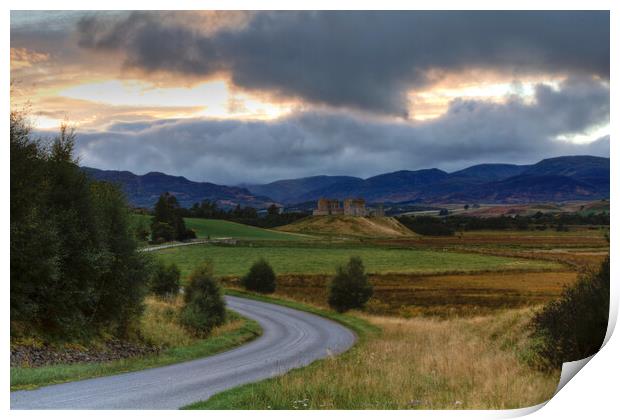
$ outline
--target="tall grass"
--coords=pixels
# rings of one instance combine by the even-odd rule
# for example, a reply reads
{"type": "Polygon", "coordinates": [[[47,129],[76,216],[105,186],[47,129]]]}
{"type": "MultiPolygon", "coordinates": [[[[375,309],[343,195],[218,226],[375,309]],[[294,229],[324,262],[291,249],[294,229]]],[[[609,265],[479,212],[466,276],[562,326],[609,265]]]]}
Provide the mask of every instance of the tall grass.
{"type": "Polygon", "coordinates": [[[531,310],[509,310],[498,316],[448,320],[425,318],[406,319],[389,317],[363,317],[383,329],[381,335],[372,335],[362,344],[343,356],[325,360],[276,378],[234,389],[215,396],[206,402],[195,404],[189,408],[227,409],[241,408],[256,409],[461,409],[499,409],[525,407],[541,403],[551,397],[559,381],[559,372],[544,374],[530,368],[524,361],[527,356],[528,339],[525,326],[531,317],[531,310]]]}
{"type": "Polygon", "coordinates": [[[158,299],[154,297],[148,297],[145,301],[145,310],[140,323],[140,332],[145,341],[153,345],[164,347],[168,347],[188,345],[196,340],[179,322],[179,314],[183,304],[181,297],[176,297],[169,299],[158,299]]]}
{"type": "Polygon", "coordinates": [[[140,323],[141,333],[148,342],[163,348],[158,354],[99,363],[82,363],[63,365],[51,365],[34,368],[11,367],[11,390],[30,389],[46,385],[139,370],[153,367],[162,366],[208,356],[236,347],[259,336],[262,331],[259,325],[255,321],[245,318],[234,312],[228,310],[226,323],[212,330],[207,338],[198,338],[190,334],[177,323],[179,311],[182,304],[181,299],[161,300],[147,297],[145,311],[140,323]]]}

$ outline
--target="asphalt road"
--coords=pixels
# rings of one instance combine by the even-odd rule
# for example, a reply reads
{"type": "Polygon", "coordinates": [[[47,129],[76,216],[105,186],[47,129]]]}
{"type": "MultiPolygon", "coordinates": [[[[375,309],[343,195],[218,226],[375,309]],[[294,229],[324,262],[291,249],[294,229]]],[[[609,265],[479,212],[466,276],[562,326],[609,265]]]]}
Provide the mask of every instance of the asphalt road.
{"type": "Polygon", "coordinates": [[[204,400],[216,393],[240,385],[279,375],[291,369],[309,364],[318,359],[343,352],[353,345],[355,337],[351,331],[337,323],[312,314],[277,305],[234,297],[226,297],[228,306],[239,313],[257,321],[263,329],[263,335],[251,342],[226,352],[198,360],[152,369],[43,387],[32,391],[17,391],[11,393],[11,409],[176,409],[196,401],[204,400]]]}

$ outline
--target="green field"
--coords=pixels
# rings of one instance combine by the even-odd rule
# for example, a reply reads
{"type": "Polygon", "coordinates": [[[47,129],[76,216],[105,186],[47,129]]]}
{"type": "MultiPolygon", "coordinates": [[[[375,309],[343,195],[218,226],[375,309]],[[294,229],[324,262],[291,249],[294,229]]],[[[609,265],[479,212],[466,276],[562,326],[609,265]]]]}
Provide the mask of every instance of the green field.
{"type": "Polygon", "coordinates": [[[194,266],[205,260],[211,260],[215,266],[215,274],[219,276],[242,275],[246,273],[253,262],[263,257],[271,263],[277,274],[329,274],[334,273],[336,266],[347,262],[350,256],[358,256],[362,258],[369,273],[424,273],[523,270],[534,270],[557,269],[559,264],[550,262],[475,254],[413,249],[398,249],[361,247],[355,248],[331,247],[241,246],[195,245],[187,247],[171,248],[157,251],[157,255],[169,263],[175,262],[181,270],[185,279],[194,266]]]}
{"type": "MultiPolygon", "coordinates": [[[[224,220],[193,218],[184,218],[185,223],[187,228],[195,230],[199,238],[207,238],[230,237],[241,240],[260,240],[283,241],[294,241],[307,240],[312,238],[311,236],[292,233],[280,232],[273,230],[265,229],[224,220]]],[[[137,221],[141,219],[146,226],[150,226],[151,216],[143,215],[134,215],[137,221]]]]}

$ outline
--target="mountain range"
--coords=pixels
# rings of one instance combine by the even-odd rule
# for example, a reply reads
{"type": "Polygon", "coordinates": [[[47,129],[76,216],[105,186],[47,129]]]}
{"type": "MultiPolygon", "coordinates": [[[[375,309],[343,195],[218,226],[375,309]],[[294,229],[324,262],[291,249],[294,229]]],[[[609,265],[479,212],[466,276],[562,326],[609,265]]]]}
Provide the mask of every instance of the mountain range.
{"type": "Polygon", "coordinates": [[[285,203],[294,203],[310,201],[323,197],[342,199],[349,197],[362,197],[371,202],[404,202],[437,203],[478,201],[488,203],[522,203],[544,201],[561,201],[609,197],[609,158],[590,156],[568,156],[546,159],[532,165],[490,164],[481,164],[450,173],[437,169],[425,169],[414,171],[403,170],[379,175],[365,179],[349,177],[316,177],[277,181],[273,183],[246,187],[250,192],[263,194],[285,203]]]}
{"type": "Polygon", "coordinates": [[[235,186],[226,186],[203,182],[194,182],[182,177],[153,172],[141,176],[125,171],[106,171],[90,168],[82,168],[93,178],[120,184],[132,205],[151,208],[161,193],[167,190],[176,195],[181,205],[188,206],[205,199],[216,201],[222,206],[242,205],[263,208],[275,202],[286,205],[310,201],[323,197],[342,199],[349,197],[361,197],[370,202],[393,202],[446,203],[450,202],[519,203],[597,199],[610,197],[610,158],[590,156],[565,156],[547,159],[531,165],[493,164],[481,164],[450,173],[438,169],[404,170],[379,175],[364,179],[350,176],[317,176],[277,181],[266,184],[235,186]]]}
{"type": "Polygon", "coordinates": [[[92,178],[101,181],[106,181],[120,185],[130,204],[136,207],[152,208],[161,194],[166,191],[172,193],[183,207],[189,207],[195,203],[205,200],[216,201],[223,207],[230,207],[238,205],[245,206],[251,206],[257,208],[262,208],[270,206],[274,201],[267,197],[263,197],[252,193],[245,188],[220,185],[207,182],[195,182],[181,176],[173,176],[158,172],[150,172],[144,175],[137,175],[127,171],[103,170],[82,166],[82,170],[92,178]]]}

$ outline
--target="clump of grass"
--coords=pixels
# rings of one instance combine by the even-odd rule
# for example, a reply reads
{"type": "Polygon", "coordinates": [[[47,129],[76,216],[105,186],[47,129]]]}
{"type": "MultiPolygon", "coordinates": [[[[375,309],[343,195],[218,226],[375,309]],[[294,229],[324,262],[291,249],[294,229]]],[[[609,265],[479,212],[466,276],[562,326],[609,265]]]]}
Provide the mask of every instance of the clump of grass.
{"type": "Polygon", "coordinates": [[[282,376],[254,384],[243,386],[217,395],[207,401],[193,405],[188,408],[229,409],[239,408],[262,409],[453,409],[501,409],[525,407],[541,403],[552,396],[559,379],[559,371],[545,374],[532,369],[521,360],[520,351],[526,347],[527,333],[522,327],[531,317],[531,310],[509,310],[499,315],[466,319],[443,320],[430,318],[406,319],[391,317],[363,316],[367,320],[382,328],[382,334],[370,335],[362,344],[340,357],[330,358],[282,376]]]}
{"type": "Polygon", "coordinates": [[[166,299],[160,299],[153,297],[148,297],[145,301],[145,310],[140,321],[140,333],[144,340],[150,344],[161,347],[169,347],[189,345],[197,339],[179,323],[179,315],[183,305],[183,301],[181,297],[177,297],[166,299]]]}

